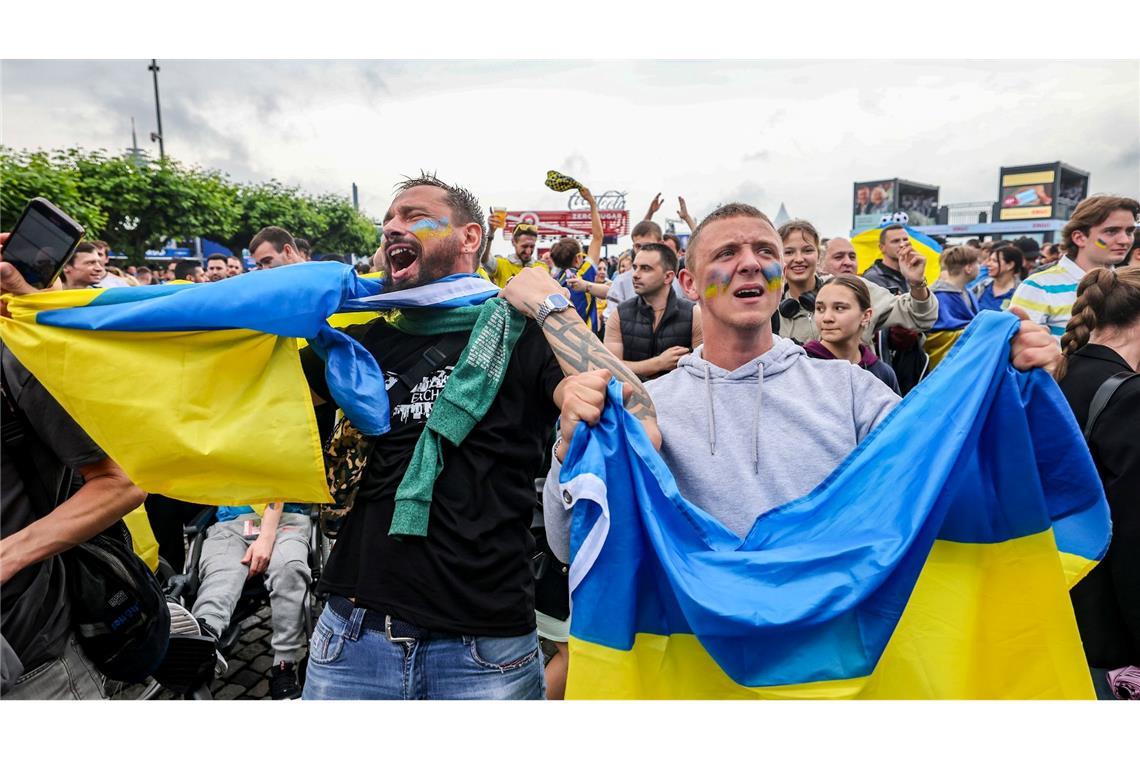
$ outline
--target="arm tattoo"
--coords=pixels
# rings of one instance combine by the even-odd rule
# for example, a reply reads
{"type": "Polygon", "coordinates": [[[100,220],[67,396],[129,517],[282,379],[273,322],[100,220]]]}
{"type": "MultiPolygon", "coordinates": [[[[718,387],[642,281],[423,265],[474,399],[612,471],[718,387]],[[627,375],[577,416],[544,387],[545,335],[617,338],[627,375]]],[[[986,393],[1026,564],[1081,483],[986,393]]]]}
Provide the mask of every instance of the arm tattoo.
{"type": "Polygon", "coordinates": [[[551,314],[544,323],[543,332],[565,375],[569,376],[604,368],[625,385],[634,389],[625,406],[638,420],[656,419],[655,408],[648,393],[638,378],[627,365],[604,346],[573,309],[551,314]]]}

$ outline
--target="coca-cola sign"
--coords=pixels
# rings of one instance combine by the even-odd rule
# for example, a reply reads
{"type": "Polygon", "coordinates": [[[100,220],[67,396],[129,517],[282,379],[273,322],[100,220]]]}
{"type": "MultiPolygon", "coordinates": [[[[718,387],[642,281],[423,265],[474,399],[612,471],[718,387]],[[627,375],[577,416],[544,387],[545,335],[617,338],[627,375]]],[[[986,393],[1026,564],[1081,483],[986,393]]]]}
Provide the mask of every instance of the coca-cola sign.
{"type": "MultiPolygon", "coordinates": [[[[590,211],[549,211],[527,210],[525,211],[508,211],[506,224],[503,232],[505,237],[510,237],[518,223],[534,224],[538,229],[539,235],[547,237],[578,236],[587,236],[591,234],[592,222],[590,211]]],[[[599,210],[605,236],[622,236],[628,234],[629,224],[629,212],[625,210],[614,210],[599,210]]]]}
{"type": "MultiPolygon", "coordinates": [[[[626,193],[615,191],[608,191],[595,197],[600,210],[624,210],[626,207],[626,193]]],[[[577,190],[576,191],[570,195],[568,202],[568,206],[570,210],[588,210],[590,206],[577,190]]]]}

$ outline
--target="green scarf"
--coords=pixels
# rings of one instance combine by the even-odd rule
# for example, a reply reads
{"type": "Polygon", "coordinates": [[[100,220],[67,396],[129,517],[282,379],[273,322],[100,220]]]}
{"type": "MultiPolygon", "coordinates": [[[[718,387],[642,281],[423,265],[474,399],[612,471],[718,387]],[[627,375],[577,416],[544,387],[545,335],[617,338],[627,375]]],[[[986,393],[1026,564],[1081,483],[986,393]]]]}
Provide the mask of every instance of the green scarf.
{"type": "Polygon", "coordinates": [[[491,298],[478,307],[403,310],[391,323],[399,330],[414,335],[432,335],[470,330],[472,334],[441,394],[436,400],[396,494],[395,508],[389,536],[426,536],[434,484],[442,470],[441,437],[457,447],[485,414],[499,391],[514,347],[526,323],[526,317],[500,298],[491,298]]]}

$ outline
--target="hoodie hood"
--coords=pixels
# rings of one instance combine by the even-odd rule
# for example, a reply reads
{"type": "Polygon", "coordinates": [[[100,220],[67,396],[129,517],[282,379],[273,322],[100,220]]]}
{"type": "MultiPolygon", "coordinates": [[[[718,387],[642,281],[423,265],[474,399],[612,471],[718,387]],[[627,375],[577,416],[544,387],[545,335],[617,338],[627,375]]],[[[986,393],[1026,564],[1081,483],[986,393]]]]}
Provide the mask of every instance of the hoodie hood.
{"type": "Polygon", "coordinates": [[[769,350],[731,371],[722,368],[704,359],[702,345],[680,359],[677,367],[689,374],[703,379],[708,375],[710,379],[728,382],[746,382],[759,376],[770,377],[785,371],[801,358],[807,358],[803,348],[791,340],[773,336],[773,345],[769,350]]]}
{"type": "Polygon", "coordinates": [[[878,362],[879,359],[869,346],[865,344],[860,344],[861,359],[860,366],[864,368],[869,368],[878,362]]]}
{"type": "MultiPolygon", "coordinates": [[[[803,347],[808,356],[819,359],[834,360],[838,358],[818,340],[806,342],[803,347]]],[[[860,352],[860,359],[859,366],[865,369],[868,369],[879,361],[879,359],[867,344],[860,344],[859,348],[860,352]]]]}
{"type": "Polygon", "coordinates": [[[791,341],[773,335],[773,345],[769,350],[731,371],[721,368],[703,358],[703,344],[678,361],[678,370],[703,381],[707,414],[707,439],[710,455],[716,456],[717,450],[717,435],[714,397],[714,385],[729,384],[742,384],[755,386],[753,408],[751,412],[753,420],[751,440],[753,471],[759,472],[760,442],[760,424],[764,378],[780,375],[800,360],[807,358],[803,348],[791,341]]]}

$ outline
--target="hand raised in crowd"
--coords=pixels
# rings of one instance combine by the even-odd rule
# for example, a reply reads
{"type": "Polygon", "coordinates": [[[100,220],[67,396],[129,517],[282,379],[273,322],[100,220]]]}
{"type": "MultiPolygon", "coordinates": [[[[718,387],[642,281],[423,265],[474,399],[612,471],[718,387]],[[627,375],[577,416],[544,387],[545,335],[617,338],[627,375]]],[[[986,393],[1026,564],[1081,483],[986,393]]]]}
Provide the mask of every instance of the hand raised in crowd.
{"type": "Polygon", "coordinates": [[[273,533],[262,532],[247,549],[240,564],[249,565],[249,578],[264,573],[268,568],[273,551],[275,537],[273,533]]]}
{"type": "Polygon", "coordinates": [[[503,224],[500,215],[496,213],[493,207],[489,208],[488,221],[488,225],[493,234],[494,230],[502,229],[504,225],[503,224]]]}
{"type": "Polygon", "coordinates": [[[548,296],[558,293],[570,298],[570,293],[553,279],[546,270],[534,266],[523,269],[511,278],[500,292],[499,297],[504,299],[527,317],[534,318],[540,305],[548,296]]]}
{"type": "Polygon", "coordinates": [[[1052,373],[1061,358],[1059,345],[1045,326],[1031,322],[1027,313],[1018,307],[1011,307],[1010,312],[1018,316],[1021,321],[1018,333],[1011,339],[1011,362],[1016,369],[1024,371],[1035,368],[1042,368],[1052,373]]]}
{"type": "MultiPolygon", "coordinates": [[[[560,440],[554,454],[560,462],[564,460],[571,440],[580,421],[592,426],[597,424],[601,417],[605,403],[607,386],[613,374],[608,370],[603,369],[586,372],[568,377],[559,383],[554,394],[555,403],[561,410],[560,440]]],[[[623,387],[623,403],[628,400],[634,388],[626,383],[623,387]]]]}
{"type": "Polygon", "coordinates": [[[690,349],[683,346],[672,346],[653,359],[657,365],[657,373],[664,373],[669,372],[677,367],[680,358],[690,353],[690,349]]]}
{"type": "Polygon", "coordinates": [[[664,204],[661,193],[659,191],[651,201],[647,212],[644,218],[646,220],[651,220],[655,214],[664,204]]]}
{"type": "MultiPolygon", "coordinates": [[[[15,266],[8,262],[0,262],[0,294],[24,295],[37,292],[36,288],[27,283],[15,266]]],[[[10,233],[0,233],[0,255],[10,236],[10,233]]],[[[6,304],[0,302],[0,313],[5,317],[10,317],[6,304]]]]}
{"type": "Polygon", "coordinates": [[[916,251],[908,244],[900,253],[898,261],[900,270],[907,282],[913,286],[921,283],[925,279],[926,257],[916,251]]]}
{"type": "Polygon", "coordinates": [[[683,197],[678,196],[678,216],[690,227],[690,231],[695,231],[697,224],[696,220],[691,216],[687,207],[687,203],[683,197]]]}
{"type": "Polygon", "coordinates": [[[579,193],[581,196],[592,208],[596,206],[596,200],[590,190],[584,186],[579,187],[579,193]]]}

